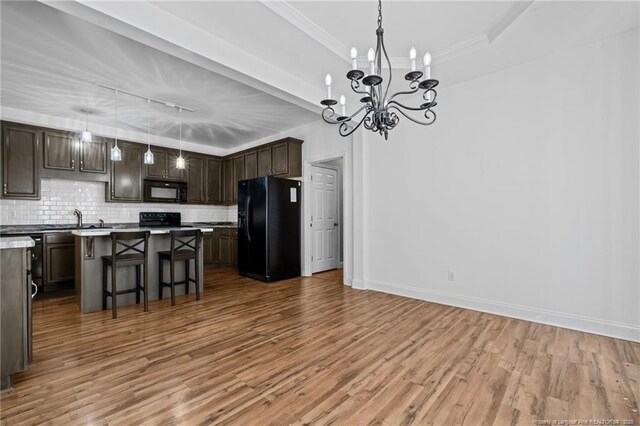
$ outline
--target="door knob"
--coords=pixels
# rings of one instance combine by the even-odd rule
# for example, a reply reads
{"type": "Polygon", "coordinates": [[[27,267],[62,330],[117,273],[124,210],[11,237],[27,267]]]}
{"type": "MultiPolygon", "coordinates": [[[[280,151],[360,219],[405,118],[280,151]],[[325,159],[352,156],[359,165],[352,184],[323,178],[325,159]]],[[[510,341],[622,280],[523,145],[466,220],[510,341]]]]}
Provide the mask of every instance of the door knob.
{"type": "Polygon", "coordinates": [[[335,221],[333,225],[335,226],[333,227],[335,227],[339,226],[338,225],[337,221],[336,223],[335,221]]]}

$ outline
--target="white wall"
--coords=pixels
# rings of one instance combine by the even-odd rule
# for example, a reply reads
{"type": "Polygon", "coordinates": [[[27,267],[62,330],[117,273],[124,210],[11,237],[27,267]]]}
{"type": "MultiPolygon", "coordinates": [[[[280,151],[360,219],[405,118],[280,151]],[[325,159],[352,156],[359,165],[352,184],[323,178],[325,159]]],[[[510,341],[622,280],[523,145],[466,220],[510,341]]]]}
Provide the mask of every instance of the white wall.
{"type": "Polygon", "coordinates": [[[0,200],[0,225],[21,224],[75,224],[77,219],[73,214],[74,209],[80,209],[83,213],[83,222],[88,223],[97,223],[99,219],[113,223],[137,223],[139,211],[161,211],[180,212],[184,221],[236,221],[236,215],[231,216],[232,212],[229,207],[223,206],[176,205],[163,203],[105,203],[105,183],[43,178],[41,189],[41,199],[32,201],[22,200],[0,200]]]}
{"type": "Polygon", "coordinates": [[[364,220],[364,286],[368,288],[640,341],[640,174],[639,170],[640,112],[640,32],[634,31],[447,88],[446,76],[441,76],[437,122],[427,129],[404,120],[390,135],[389,142],[368,132],[364,136],[364,216],[355,221],[364,220]],[[447,281],[448,269],[457,271],[457,281],[447,281]]]}

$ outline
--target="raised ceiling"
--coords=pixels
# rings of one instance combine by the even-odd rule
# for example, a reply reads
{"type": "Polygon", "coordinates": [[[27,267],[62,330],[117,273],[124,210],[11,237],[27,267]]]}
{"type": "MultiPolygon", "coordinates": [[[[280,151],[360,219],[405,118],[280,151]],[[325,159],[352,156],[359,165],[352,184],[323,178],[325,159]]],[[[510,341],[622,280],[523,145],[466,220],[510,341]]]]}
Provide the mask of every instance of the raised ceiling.
{"type": "MultiPolygon", "coordinates": [[[[253,0],[247,1],[123,1],[44,2],[2,3],[2,106],[76,120],[81,106],[96,109],[105,125],[110,124],[113,96],[86,83],[95,80],[194,107],[198,112],[184,115],[186,126],[185,138],[204,147],[232,150],[246,143],[319,119],[317,101],[324,96],[323,77],[326,72],[334,73],[334,93],[351,92],[343,76],[348,69],[348,50],[353,44],[359,49],[361,65],[368,47],[375,43],[376,1],[300,1],[253,0]]],[[[432,51],[434,76],[441,81],[442,102],[447,86],[563,51],[572,47],[636,29],[640,26],[640,1],[535,1],[531,0],[480,2],[450,1],[383,1],[383,22],[388,50],[398,74],[403,74],[408,66],[408,49],[414,45],[420,53],[432,51]]],[[[147,116],[153,116],[153,132],[169,140],[177,135],[177,115],[166,107],[155,107],[151,115],[142,101],[123,98],[121,125],[135,133],[145,131],[147,116]]]]}
{"type": "MultiPolygon", "coordinates": [[[[183,112],[183,139],[190,142],[225,148],[231,148],[315,120],[316,114],[249,86],[238,82],[79,19],[42,4],[33,2],[2,2],[2,106],[57,117],[82,120],[81,109],[89,109],[96,113],[90,116],[92,127],[102,123],[106,127],[114,127],[114,93],[92,84],[98,82],[194,108],[195,112],[183,112]]],[[[145,100],[125,95],[119,95],[119,125],[123,131],[130,130],[145,133],[149,117],[153,135],[177,139],[179,134],[179,115],[176,109],[156,104],[148,106],[145,100]]]]}

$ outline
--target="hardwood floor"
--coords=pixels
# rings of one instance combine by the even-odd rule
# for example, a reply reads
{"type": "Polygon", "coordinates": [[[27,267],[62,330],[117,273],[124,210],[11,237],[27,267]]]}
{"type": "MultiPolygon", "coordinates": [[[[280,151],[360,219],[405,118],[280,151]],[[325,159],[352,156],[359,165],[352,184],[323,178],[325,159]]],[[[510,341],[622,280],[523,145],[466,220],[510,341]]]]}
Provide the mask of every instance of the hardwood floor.
{"type": "Polygon", "coordinates": [[[638,404],[640,397],[640,344],[375,292],[353,290],[340,284],[341,270],[269,285],[238,277],[233,271],[206,270],[204,299],[196,303],[193,295],[178,298],[178,305],[172,309],[169,299],[150,303],[150,313],[143,313],[141,307],[120,308],[118,320],[112,320],[110,311],[81,315],[72,298],[34,302],[34,362],[28,371],[16,376],[14,391],[1,397],[1,424],[240,424],[423,424],[446,425],[463,424],[532,425],[534,420],[628,420],[639,425],[638,404]]]}

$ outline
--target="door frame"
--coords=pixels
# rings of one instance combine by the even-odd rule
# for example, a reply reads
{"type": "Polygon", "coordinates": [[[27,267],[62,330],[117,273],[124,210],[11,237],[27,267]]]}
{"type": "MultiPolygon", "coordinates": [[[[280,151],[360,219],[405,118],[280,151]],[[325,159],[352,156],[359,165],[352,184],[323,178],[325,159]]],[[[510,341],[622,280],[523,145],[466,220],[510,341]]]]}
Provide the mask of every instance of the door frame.
{"type": "Polygon", "coordinates": [[[306,187],[311,184],[311,166],[316,163],[320,163],[339,159],[343,159],[343,166],[341,183],[342,187],[342,215],[343,219],[342,228],[343,274],[343,285],[352,286],[353,276],[353,234],[354,230],[353,217],[353,176],[352,153],[347,148],[346,150],[322,155],[315,158],[311,158],[303,160],[303,218],[302,223],[303,229],[302,260],[303,258],[302,276],[311,276],[311,258],[312,252],[310,223],[311,225],[311,191],[307,191],[306,187]]]}
{"type": "MultiPolygon", "coordinates": [[[[343,189],[342,183],[343,177],[341,176],[344,172],[335,167],[322,164],[325,162],[315,162],[310,165],[310,177],[312,168],[315,167],[328,170],[333,170],[336,174],[336,178],[338,181],[336,187],[338,187],[342,193],[343,189]]],[[[343,192],[340,196],[336,196],[336,220],[338,220],[338,235],[343,234],[343,225],[340,220],[341,212],[343,208],[342,206],[344,202],[343,197],[343,192]]],[[[339,258],[343,258],[344,246],[344,241],[337,241],[338,248],[337,252],[338,254],[338,259],[337,268],[343,268],[343,261],[339,258]]],[[[314,197],[310,197],[310,209],[312,213],[314,210],[314,197]]],[[[311,246],[313,250],[314,244],[314,233],[310,231],[311,246]]],[[[311,270],[313,272],[313,266],[311,270]]]]}

